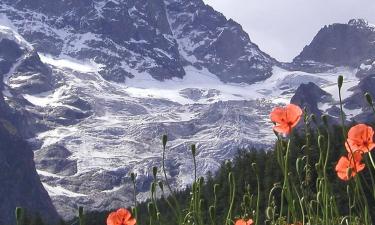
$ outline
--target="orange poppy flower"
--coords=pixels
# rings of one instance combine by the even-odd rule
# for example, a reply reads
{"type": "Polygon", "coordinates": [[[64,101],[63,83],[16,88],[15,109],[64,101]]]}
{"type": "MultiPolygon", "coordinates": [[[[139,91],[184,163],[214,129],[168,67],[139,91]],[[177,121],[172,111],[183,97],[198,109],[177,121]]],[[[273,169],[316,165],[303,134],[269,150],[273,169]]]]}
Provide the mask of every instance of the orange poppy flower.
{"type": "Polygon", "coordinates": [[[348,138],[345,144],[346,148],[348,152],[361,151],[362,153],[364,152],[368,152],[375,148],[375,144],[373,141],[374,131],[371,127],[364,124],[359,124],[354,126],[349,130],[348,134],[348,138]]]}
{"type": "Polygon", "coordinates": [[[277,124],[273,127],[274,131],[287,135],[291,133],[293,127],[295,127],[298,123],[303,113],[301,108],[298,106],[293,104],[289,104],[285,107],[278,107],[274,108],[270,115],[271,121],[277,124]]]}
{"type": "Polygon", "coordinates": [[[236,225],[252,225],[254,223],[252,219],[247,220],[247,221],[243,219],[238,219],[235,224],[236,225]]]}
{"type": "Polygon", "coordinates": [[[112,212],[110,213],[107,218],[107,225],[135,225],[136,223],[136,219],[130,217],[132,216],[130,212],[127,209],[121,208],[114,212],[112,212]]]}
{"type": "Polygon", "coordinates": [[[339,160],[335,168],[336,171],[339,178],[345,181],[346,181],[355,176],[358,172],[362,171],[365,167],[365,166],[366,165],[361,162],[362,158],[362,153],[357,151],[352,154],[348,154],[348,158],[347,156],[342,156],[339,160]],[[349,176],[348,171],[350,168],[351,172],[350,177],[349,176]]]}

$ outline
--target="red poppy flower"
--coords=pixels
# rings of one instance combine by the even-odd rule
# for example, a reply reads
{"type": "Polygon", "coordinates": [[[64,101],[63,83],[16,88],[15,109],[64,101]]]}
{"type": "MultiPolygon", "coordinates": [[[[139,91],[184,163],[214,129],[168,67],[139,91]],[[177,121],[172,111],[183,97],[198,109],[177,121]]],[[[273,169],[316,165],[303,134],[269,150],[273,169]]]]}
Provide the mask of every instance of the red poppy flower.
{"type": "Polygon", "coordinates": [[[272,128],[277,132],[280,133],[287,135],[291,133],[293,127],[295,127],[298,123],[303,113],[301,108],[299,106],[292,104],[290,104],[285,107],[278,107],[274,108],[270,115],[271,121],[277,124],[272,128]]]}
{"type": "Polygon", "coordinates": [[[362,153],[357,151],[352,154],[348,154],[348,158],[347,156],[342,156],[339,160],[335,168],[336,171],[339,178],[346,181],[355,176],[358,172],[362,171],[365,167],[365,164],[362,163],[362,153]],[[350,168],[351,172],[350,177],[348,176],[349,171],[348,171],[350,168]]]}
{"type": "Polygon", "coordinates": [[[127,209],[121,208],[114,212],[111,212],[107,218],[107,225],[135,225],[136,223],[136,219],[130,217],[132,216],[130,212],[127,209]]]}
{"type": "Polygon", "coordinates": [[[254,223],[252,219],[247,220],[247,221],[243,219],[238,219],[235,224],[236,225],[252,225],[254,223]]]}
{"type": "Polygon", "coordinates": [[[374,131],[371,127],[364,124],[359,124],[354,126],[349,130],[348,134],[348,138],[345,144],[346,148],[348,152],[361,151],[362,153],[371,151],[375,147],[375,143],[373,141],[374,131]]]}

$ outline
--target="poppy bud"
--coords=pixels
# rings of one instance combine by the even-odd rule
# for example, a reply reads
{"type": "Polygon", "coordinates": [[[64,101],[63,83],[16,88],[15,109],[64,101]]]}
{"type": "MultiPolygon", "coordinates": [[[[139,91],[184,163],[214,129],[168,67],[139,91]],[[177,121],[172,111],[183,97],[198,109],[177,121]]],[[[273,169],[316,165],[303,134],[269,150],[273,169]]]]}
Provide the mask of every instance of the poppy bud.
{"type": "Polygon", "coordinates": [[[130,175],[131,177],[132,182],[134,183],[136,178],[136,174],[132,172],[130,175]]]}
{"type": "Polygon", "coordinates": [[[153,167],[153,175],[156,180],[158,169],[157,167],[153,167]]]}
{"type": "Polygon", "coordinates": [[[204,182],[204,178],[202,177],[200,177],[198,181],[201,188],[203,186],[204,182]]]}
{"type": "Polygon", "coordinates": [[[368,92],[366,92],[365,95],[366,101],[367,99],[368,104],[372,106],[373,104],[373,102],[371,94],[368,92]]]}
{"type": "Polygon", "coordinates": [[[257,167],[256,163],[252,163],[251,165],[254,171],[257,172],[257,167]]]}
{"type": "Polygon", "coordinates": [[[191,151],[194,158],[196,155],[196,145],[194,144],[191,145],[191,151]]]}
{"type": "Polygon", "coordinates": [[[157,215],[157,220],[160,221],[160,214],[161,216],[160,212],[157,212],[156,217],[157,215]]]}
{"type": "Polygon", "coordinates": [[[78,211],[79,215],[78,213],[79,219],[79,225],[84,225],[85,224],[84,221],[84,213],[83,215],[84,211],[84,210],[82,206],[79,206],[78,211]]]}
{"type": "Polygon", "coordinates": [[[326,115],[322,115],[321,118],[325,126],[328,126],[328,116],[326,115]]]}
{"type": "Polygon", "coordinates": [[[219,186],[219,185],[220,184],[214,184],[214,189],[213,187],[214,191],[215,196],[218,192],[219,186]]]}
{"type": "Polygon", "coordinates": [[[151,184],[151,192],[154,193],[156,192],[156,184],[157,183],[153,182],[151,184]]]}
{"type": "Polygon", "coordinates": [[[319,170],[320,163],[319,165],[319,163],[315,163],[315,169],[318,170],[319,170]]]}
{"type": "Polygon", "coordinates": [[[84,216],[83,215],[83,210],[84,210],[82,206],[79,206],[78,210],[79,216],[80,217],[84,216]]]}
{"type": "Polygon", "coordinates": [[[22,220],[24,212],[23,208],[19,207],[17,207],[15,211],[16,218],[17,224],[18,225],[20,225],[22,222],[22,220]]]}
{"type": "Polygon", "coordinates": [[[339,76],[338,77],[338,88],[341,89],[343,82],[343,76],[341,75],[339,76]]]}
{"type": "Polygon", "coordinates": [[[163,135],[162,138],[163,147],[165,148],[167,143],[168,139],[167,135],[163,135]]]}
{"type": "Polygon", "coordinates": [[[317,124],[316,115],[315,114],[311,114],[310,117],[310,119],[315,123],[313,124],[317,124]]]}
{"type": "Polygon", "coordinates": [[[231,171],[232,167],[232,164],[230,160],[227,160],[225,163],[225,165],[228,171],[231,171]]]}
{"type": "Polygon", "coordinates": [[[163,190],[163,185],[162,181],[159,181],[158,184],[161,190],[163,191],[164,189],[163,190]]]}

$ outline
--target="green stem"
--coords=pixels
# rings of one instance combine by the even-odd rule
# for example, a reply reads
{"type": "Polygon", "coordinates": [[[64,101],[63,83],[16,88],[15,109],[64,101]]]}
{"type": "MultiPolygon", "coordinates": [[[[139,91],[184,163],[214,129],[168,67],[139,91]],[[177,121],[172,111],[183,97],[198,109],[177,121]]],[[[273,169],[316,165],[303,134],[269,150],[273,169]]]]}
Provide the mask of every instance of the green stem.
{"type": "Polygon", "coordinates": [[[235,181],[234,176],[232,172],[230,172],[228,176],[230,191],[230,207],[229,207],[225,223],[226,225],[230,225],[231,223],[231,215],[234,203],[235,191],[235,181]]]}
{"type": "Polygon", "coordinates": [[[164,178],[171,196],[175,204],[175,207],[171,207],[171,209],[175,212],[177,219],[179,225],[183,224],[182,223],[181,218],[181,213],[179,204],[175,196],[175,193],[173,192],[168,179],[165,167],[165,160],[166,144],[166,140],[164,144],[163,142],[163,146],[162,163],[162,168],[164,176],[164,178]],[[176,210],[175,208],[176,206],[176,210]]]}

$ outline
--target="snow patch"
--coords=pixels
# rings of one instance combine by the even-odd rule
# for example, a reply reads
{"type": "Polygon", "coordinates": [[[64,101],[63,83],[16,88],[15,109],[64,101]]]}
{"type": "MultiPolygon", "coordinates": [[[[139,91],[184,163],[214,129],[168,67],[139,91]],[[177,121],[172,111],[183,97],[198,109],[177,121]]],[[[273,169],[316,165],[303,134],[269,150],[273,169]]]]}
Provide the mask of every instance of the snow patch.
{"type": "Polygon", "coordinates": [[[73,58],[65,55],[58,58],[56,58],[50,55],[46,54],[39,54],[40,58],[43,63],[49,64],[59,68],[65,68],[70,69],[74,71],[85,73],[94,73],[100,71],[102,67],[104,67],[105,66],[94,62],[93,60],[85,61],[80,61],[73,58]]]}
{"type": "Polygon", "coordinates": [[[63,196],[75,198],[76,197],[83,197],[88,195],[73,192],[64,188],[60,186],[51,186],[43,182],[42,183],[44,187],[48,192],[50,196],[63,196]]]}
{"type": "Polygon", "coordinates": [[[32,51],[33,49],[32,45],[25,40],[22,36],[17,33],[17,29],[13,26],[9,20],[4,14],[0,14],[0,40],[5,38],[14,41],[22,47],[28,50],[28,51],[32,51]]]}

